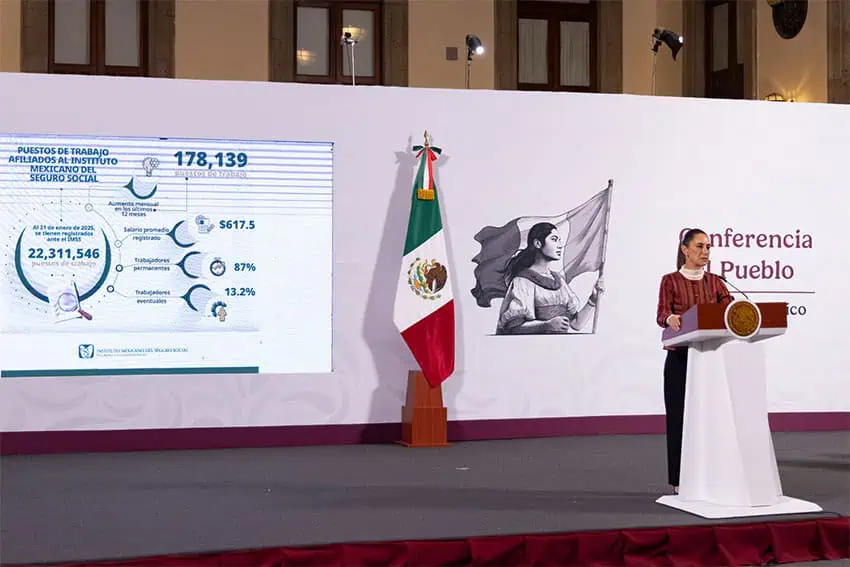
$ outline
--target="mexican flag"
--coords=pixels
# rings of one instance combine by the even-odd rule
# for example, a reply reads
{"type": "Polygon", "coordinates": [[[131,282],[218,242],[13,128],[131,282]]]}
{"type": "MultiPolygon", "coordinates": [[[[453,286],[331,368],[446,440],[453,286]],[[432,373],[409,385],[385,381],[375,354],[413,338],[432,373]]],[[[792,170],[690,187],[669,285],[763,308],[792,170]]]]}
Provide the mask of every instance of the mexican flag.
{"type": "Polygon", "coordinates": [[[448,257],[441,217],[437,189],[433,175],[433,164],[441,154],[440,148],[430,146],[426,136],[426,146],[413,146],[419,162],[413,188],[412,201],[394,309],[394,323],[420,367],[425,378],[432,387],[437,387],[453,373],[455,357],[455,329],[454,302],[448,264],[448,257]]]}

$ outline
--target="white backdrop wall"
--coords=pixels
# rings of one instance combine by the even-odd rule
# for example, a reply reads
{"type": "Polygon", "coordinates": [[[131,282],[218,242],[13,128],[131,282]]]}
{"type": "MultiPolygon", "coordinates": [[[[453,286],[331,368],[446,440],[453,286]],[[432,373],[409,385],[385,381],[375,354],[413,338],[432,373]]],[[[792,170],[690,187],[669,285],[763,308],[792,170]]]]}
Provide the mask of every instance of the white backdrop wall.
{"type": "MultiPolygon", "coordinates": [[[[662,413],[662,352],[655,314],[660,276],[673,269],[680,229],[694,225],[730,238],[715,242],[712,270],[777,262],[794,268],[791,279],[751,279],[739,271],[725,271],[734,283],[759,300],[786,301],[805,310],[805,315],[791,315],[788,335],[765,343],[769,366],[769,408],[776,412],[849,411],[850,349],[846,349],[848,249],[845,242],[850,196],[845,187],[850,109],[841,105],[787,104],[652,97],[501,92],[0,74],[0,132],[332,141],[335,145],[334,232],[334,370],[332,374],[11,378],[0,381],[0,424],[4,431],[333,424],[398,421],[411,358],[391,321],[415,166],[411,145],[421,143],[426,128],[443,151],[437,173],[448,240],[458,323],[457,373],[443,386],[451,420],[652,414],[662,413]],[[554,215],[572,209],[605,187],[610,178],[614,183],[603,297],[595,335],[494,337],[499,299],[488,310],[477,305],[473,295],[477,231],[526,215],[554,215]],[[812,239],[809,248],[759,248],[759,239],[736,235],[796,235],[812,239]]],[[[582,304],[597,276],[590,272],[573,281],[582,304]]]]}

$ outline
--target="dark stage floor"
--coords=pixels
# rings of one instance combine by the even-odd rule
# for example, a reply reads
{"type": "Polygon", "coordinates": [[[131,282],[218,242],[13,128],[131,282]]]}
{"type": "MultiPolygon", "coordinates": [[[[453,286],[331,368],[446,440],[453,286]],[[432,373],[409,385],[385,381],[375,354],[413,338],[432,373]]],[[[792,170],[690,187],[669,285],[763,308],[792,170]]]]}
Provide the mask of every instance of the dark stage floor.
{"type": "MultiPolygon", "coordinates": [[[[267,547],[361,541],[446,538],[650,526],[667,526],[715,523],[653,503],[666,490],[663,436],[602,436],[460,443],[444,449],[411,449],[386,445],[180,452],[2,457],[0,473],[0,562],[7,563],[75,561],[267,547]]],[[[850,515],[850,432],[775,434],[775,442],[785,494],[819,503],[830,515],[850,515]]]]}

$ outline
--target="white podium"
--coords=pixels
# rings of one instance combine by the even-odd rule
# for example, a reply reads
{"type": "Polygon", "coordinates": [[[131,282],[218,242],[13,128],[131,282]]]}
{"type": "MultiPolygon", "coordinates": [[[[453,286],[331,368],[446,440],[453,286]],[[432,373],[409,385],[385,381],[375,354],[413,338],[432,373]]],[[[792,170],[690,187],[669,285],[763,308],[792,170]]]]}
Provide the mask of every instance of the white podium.
{"type": "Polygon", "coordinates": [[[821,506],[783,495],[768,419],[765,356],[761,341],[784,334],[787,328],[787,309],[785,303],[753,303],[743,299],[726,306],[715,304],[696,305],[683,315],[680,331],[666,328],[661,338],[664,346],[685,346],[689,347],[679,494],[660,497],[658,502],[708,519],[821,512],[821,506]]]}

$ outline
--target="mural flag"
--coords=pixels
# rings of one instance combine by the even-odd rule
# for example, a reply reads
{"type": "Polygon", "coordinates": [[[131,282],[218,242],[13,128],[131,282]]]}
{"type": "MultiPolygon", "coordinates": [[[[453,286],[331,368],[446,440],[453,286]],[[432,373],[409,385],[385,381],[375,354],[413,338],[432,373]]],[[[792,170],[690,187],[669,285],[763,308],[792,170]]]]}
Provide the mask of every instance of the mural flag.
{"type": "Polygon", "coordinates": [[[505,297],[507,289],[505,270],[509,260],[525,247],[529,229],[538,223],[547,222],[555,225],[561,234],[568,235],[562,255],[564,280],[567,284],[578,275],[588,272],[601,271],[604,264],[608,219],[610,211],[610,197],[614,183],[609,182],[608,187],[573,209],[561,214],[552,216],[531,216],[517,217],[500,227],[488,226],[481,229],[474,237],[481,247],[480,252],[471,260],[478,265],[474,271],[476,285],[471,291],[480,307],[490,307],[493,299],[505,297]]]}

